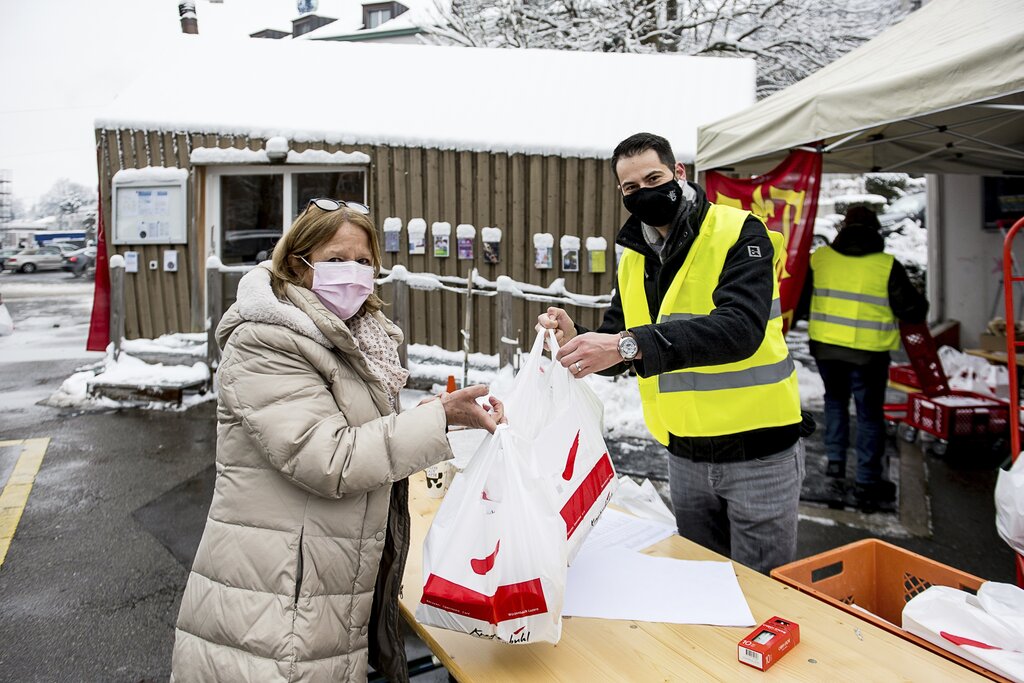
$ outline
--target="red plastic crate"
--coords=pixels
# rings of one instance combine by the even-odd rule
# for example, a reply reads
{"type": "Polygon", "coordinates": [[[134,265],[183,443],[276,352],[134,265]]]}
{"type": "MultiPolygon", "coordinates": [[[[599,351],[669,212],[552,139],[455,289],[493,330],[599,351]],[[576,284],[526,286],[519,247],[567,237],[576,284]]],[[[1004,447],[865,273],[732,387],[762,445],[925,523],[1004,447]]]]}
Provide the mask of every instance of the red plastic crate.
{"type": "Polygon", "coordinates": [[[920,324],[900,323],[900,329],[902,342],[912,366],[919,386],[924,394],[931,396],[944,395],[950,393],[947,377],[940,362],[935,342],[926,324],[920,324]]]}
{"type": "Polygon", "coordinates": [[[921,385],[916,373],[912,364],[908,363],[904,364],[892,364],[889,368],[889,381],[895,383],[914,388],[920,388],[921,385]]]}
{"type": "Polygon", "coordinates": [[[940,396],[927,396],[923,394],[912,394],[908,396],[908,412],[904,421],[909,425],[942,439],[973,436],[997,435],[1007,431],[1009,422],[1009,407],[1006,403],[993,398],[970,392],[952,391],[940,396]]]}

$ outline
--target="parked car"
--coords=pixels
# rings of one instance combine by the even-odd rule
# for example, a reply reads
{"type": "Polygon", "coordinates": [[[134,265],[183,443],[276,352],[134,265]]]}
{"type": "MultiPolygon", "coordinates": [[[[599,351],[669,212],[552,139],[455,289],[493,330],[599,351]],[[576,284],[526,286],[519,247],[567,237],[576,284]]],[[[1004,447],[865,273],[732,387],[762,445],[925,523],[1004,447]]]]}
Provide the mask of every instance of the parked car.
{"type": "Polygon", "coordinates": [[[5,259],[5,269],[23,273],[32,273],[38,270],[58,270],[62,267],[63,257],[59,248],[49,246],[25,249],[16,254],[5,259]]]}
{"type": "Polygon", "coordinates": [[[41,245],[47,247],[56,247],[61,251],[62,255],[66,255],[74,251],[78,251],[87,245],[83,242],[81,243],[69,241],[55,241],[57,240],[41,245]]]}
{"type": "Polygon", "coordinates": [[[73,251],[63,256],[63,260],[62,269],[72,273],[75,278],[80,277],[94,269],[96,256],[96,247],[86,247],[81,249],[73,251]]]}
{"type": "Polygon", "coordinates": [[[909,218],[915,221],[924,227],[925,223],[926,201],[926,193],[918,192],[906,195],[894,201],[885,212],[878,216],[884,234],[891,232],[905,220],[909,218]]]}
{"type": "Polygon", "coordinates": [[[4,264],[7,257],[13,256],[17,254],[24,249],[18,248],[5,248],[0,250],[0,271],[4,270],[4,264]]]}

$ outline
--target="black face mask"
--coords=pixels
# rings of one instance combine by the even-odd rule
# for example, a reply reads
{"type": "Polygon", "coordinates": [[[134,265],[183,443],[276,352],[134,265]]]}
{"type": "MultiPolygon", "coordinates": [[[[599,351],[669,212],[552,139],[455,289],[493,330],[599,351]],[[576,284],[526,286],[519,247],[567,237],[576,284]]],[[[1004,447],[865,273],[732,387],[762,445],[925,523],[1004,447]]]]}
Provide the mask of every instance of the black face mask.
{"type": "Polygon", "coordinates": [[[655,227],[670,225],[677,214],[679,206],[682,201],[682,190],[677,180],[673,179],[663,184],[650,188],[643,188],[623,197],[623,205],[630,213],[638,218],[645,224],[655,227]]]}

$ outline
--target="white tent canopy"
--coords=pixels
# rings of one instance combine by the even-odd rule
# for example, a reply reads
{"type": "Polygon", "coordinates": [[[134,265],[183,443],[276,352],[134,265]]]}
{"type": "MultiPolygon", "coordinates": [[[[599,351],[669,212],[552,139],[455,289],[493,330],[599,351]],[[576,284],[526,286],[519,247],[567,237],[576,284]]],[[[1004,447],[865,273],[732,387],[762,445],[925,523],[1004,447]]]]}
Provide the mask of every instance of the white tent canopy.
{"type": "Polygon", "coordinates": [[[1024,173],[1024,0],[933,0],[899,24],[807,78],[745,110],[699,129],[697,165],[700,170],[725,169],[743,173],[762,173],[777,164],[791,149],[804,147],[822,150],[825,172],[900,171],[922,173],[972,173],[983,174],[1024,173]]]}

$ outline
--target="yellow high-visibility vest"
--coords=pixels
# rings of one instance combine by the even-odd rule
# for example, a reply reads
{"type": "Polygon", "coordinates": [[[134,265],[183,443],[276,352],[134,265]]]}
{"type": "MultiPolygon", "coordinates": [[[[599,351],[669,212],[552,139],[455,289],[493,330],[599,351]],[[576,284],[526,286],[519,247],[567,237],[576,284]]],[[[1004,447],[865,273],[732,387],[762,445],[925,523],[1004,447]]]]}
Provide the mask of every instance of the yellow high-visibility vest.
{"type": "Polygon", "coordinates": [[[812,254],[810,261],[814,285],[810,312],[809,337],[816,341],[866,351],[885,351],[898,349],[900,340],[897,321],[890,306],[888,296],[888,284],[894,261],[891,255],[880,253],[857,256],[842,255],[830,247],[821,247],[812,254]]]}
{"type": "MultiPolygon", "coordinates": [[[[758,349],[749,358],[726,364],[686,368],[647,378],[638,378],[645,423],[652,434],[660,443],[668,445],[670,433],[681,437],[716,436],[743,432],[755,429],[795,424],[801,420],[797,372],[784,338],[777,269],[773,269],[773,302],[764,337],[758,349]]],[[[749,212],[712,203],[683,264],[675,276],[660,306],[658,321],[685,320],[708,315],[715,309],[713,297],[727,254],[737,241],[749,212]]],[[[618,285],[627,329],[652,323],[645,290],[645,256],[627,248],[621,256],[618,272],[618,285]]],[[[773,260],[777,267],[783,254],[782,235],[766,229],[773,244],[773,260]]],[[[751,258],[762,257],[752,253],[751,258]]]]}

